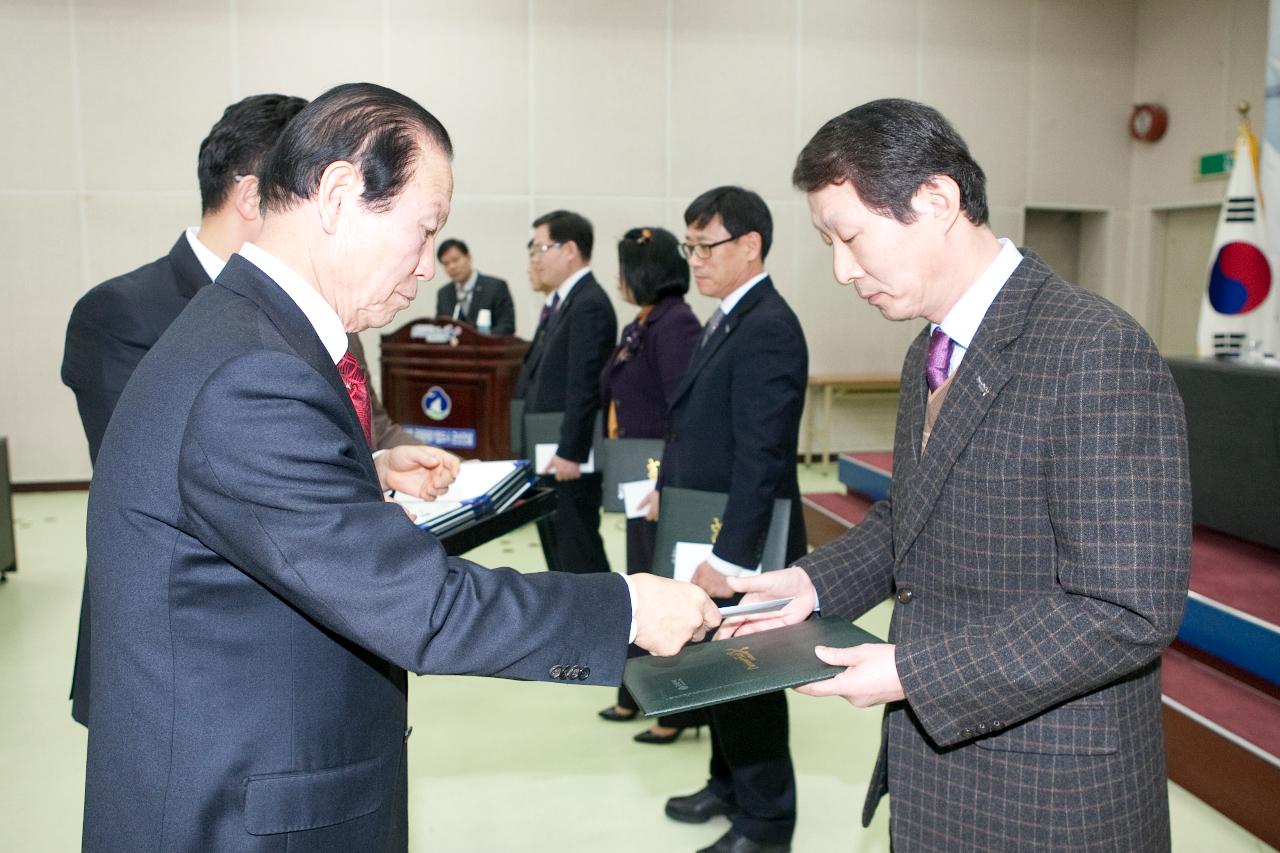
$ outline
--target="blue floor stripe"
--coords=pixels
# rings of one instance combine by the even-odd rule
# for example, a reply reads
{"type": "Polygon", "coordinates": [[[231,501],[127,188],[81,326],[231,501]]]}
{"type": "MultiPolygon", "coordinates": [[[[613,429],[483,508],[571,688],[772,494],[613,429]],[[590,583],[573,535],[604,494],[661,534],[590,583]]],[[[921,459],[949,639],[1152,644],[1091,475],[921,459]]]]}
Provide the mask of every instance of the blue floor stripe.
{"type": "Polygon", "coordinates": [[[1177,636],[1180,640],[1248,671],[1274,684],[1280,685],[1280,629],[1264,626],[1242,618],[1196,598],[1189,598],[1182,625],[1177,636]]]}
{"type": "Polygon", "coordinates": [[[846,458],[842,457],[838,460],[838,478],[848,488],[873,500],[882,500],[888,496],[891,477],[883,472],[869,468],[846,458]]]}

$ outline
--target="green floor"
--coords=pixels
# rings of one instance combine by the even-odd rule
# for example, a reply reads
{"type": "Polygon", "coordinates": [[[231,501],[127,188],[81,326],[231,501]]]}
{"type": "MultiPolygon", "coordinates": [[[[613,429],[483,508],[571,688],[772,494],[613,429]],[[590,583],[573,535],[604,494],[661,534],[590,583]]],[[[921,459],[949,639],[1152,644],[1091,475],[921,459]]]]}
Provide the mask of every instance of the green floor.
{"type": "MultiPolygon", "coordinates": [[[[594,715],[613,700],[612,689],[428,676],[412,682],[409,715],[415,731],[410,741],[411,848],[415,851],[599,851],[617,853],[695,850],[717,838],[728,825],[722,819],[700,827],[675,824],[661,814],[666,796],[695,791],[705,779],[708,744],[689,735],[670,747],[643,746],[629,739],[644,723],[610,724],[594,715]]],[[[0,588],[0,850],[10,853],[46,853],[79,850],[85,731],[69,719],[67,695],[83,569],[84,492],[16,495],[15,500],[20,571],[0,588]]],[[[876,747],[880,711],[854,709],[843,701],[814,699],[791,693],[792,749],[798,777],[800,817],[794,845],[795,851],[887,851],[887,809],[882,808],[870,829],[862,829],[857,819],[876,747]]],[[[1177,786],[1170,785],[1175,851],[1237,853],[1271,850],[1177,786]]],[[[529,529],[468,555],[480,562],[532,571],[544,569],[535,534],[529,529]]],[[[622,520],[606,515],[605,538],[615,569],[623,566],[622,520]]],[[[833,465],[802,472],[804,491],[837,489],[833,465]]],[[[887,605],[867,615],[863,626],[883,636],[888,617],[887,605]]]]}

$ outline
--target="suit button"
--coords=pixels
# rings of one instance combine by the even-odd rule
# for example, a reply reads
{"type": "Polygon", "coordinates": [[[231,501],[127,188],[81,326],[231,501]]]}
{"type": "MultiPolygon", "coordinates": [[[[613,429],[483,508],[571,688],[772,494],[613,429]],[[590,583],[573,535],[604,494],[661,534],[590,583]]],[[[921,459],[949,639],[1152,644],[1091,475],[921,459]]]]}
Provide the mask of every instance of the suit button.
{"type": "Polygon", "coordinates": [[[586,666],[582,666],[579,676],[579,680],[587,680],[590,675],[590,668],[586,666]]]}
{"type": "Polygon", "coordinates": [[[987,732],[987,725],[984,723],[979,723],[976,728],[977,732],[981,734],[987,732]]]}
{"type": "Polygon", "coordinates": [[[991,725],[993,729],[998,729],[1002,727],[1003,723],[997,720],[998,721],[993,721],[991,725]]]}
{"type": "Polygon", "coordinates": [[[964,729],[961,733],[961,738],[969,738],[973,736],[973,731],[969,729],[964,729]]]}
{"type": "Polygon", "coordinates": [[[914,592],[908,587],[900,587],[895,594],[895,598],[898,603],[906,604],[913,600],[914,596],[914,592]]]}
{"type": "Polygon", "coordinates": [[[581,671],[581,666],[573,665],[565,673],[565,677],[570,680],[577,680],[581,671]]]}
{"type": "Polygon", "coordinates": [[[550,668],[549,673],[550,677],[554,679],[558,679],[562,677],[563,667],[559,665],[555,665],[550,668]]]}

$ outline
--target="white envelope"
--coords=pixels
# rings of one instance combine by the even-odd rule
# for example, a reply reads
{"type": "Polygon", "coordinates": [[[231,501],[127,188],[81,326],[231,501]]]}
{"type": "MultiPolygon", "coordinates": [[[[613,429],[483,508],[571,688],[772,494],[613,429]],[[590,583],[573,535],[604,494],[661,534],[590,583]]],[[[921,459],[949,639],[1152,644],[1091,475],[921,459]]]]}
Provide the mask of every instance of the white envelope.
{"type": "Polygon", "coordinates": [[[676,581],[691,582],[694,573],[699,565],[711,555],[714,546],[709,543],[700,543],[680,541],[676,543],[673,556],[674,568],[673,576],[676,581]]]}
{"type": "MultiPolygon", "coordinates": [[[[547,467],[559,445],[551,443],[535,444],[535,472],[540,475],[546,472],[547,467]]],[[[588,461],[582,463],[580,469],[582,474],[594,473],[594,450],[589,453],[588,461]]]]}
{"type": "Polygon", "coordinates": [[[632,481],[619,484],[619,497],[624,503],[625,515],[626,519],[643,518],[647,511],[640,507],[640,502],[656,489],[656,479],[632,481]]]}

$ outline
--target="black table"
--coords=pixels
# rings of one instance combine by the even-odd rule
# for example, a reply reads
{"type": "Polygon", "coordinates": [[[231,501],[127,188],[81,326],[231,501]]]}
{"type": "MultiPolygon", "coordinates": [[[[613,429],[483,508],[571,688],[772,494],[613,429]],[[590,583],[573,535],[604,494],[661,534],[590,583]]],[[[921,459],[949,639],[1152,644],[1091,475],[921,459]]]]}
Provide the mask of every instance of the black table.
{"type": "Polygon", "coordinates": [[[439,538],[450,556],[460,556],[473,549],[510,533],[526,524],[546,518],[554,514],[556,504],[554,490],[544,487],[534,487],[525,493],[520,500],[503,512],[478,520],[439,538]]]}
{"type": "Polygon", "coordinates": [[[1280,369],[1204,359],[1168,359],[1168,363],[1182,397],[1186,409],[1194,522],[1267,547],[1280,548],[1280,369]]]}

